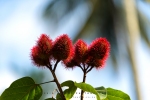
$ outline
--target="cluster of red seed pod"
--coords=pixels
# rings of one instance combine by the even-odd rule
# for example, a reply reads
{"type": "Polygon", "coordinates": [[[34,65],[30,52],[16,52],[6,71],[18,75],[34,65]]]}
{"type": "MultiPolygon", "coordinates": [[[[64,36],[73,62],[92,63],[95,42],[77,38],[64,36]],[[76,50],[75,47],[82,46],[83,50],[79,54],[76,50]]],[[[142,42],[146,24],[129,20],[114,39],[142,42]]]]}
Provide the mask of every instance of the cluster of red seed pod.
{"type": "Polygon", "coordinates": [[[55,41],[52,41],[49,36],[45,34],[41,34],[41,35],[37,42],[36,46],[34,46],[31,50],[31,58],[34,64],[38,66],[38,67],[43,66],[45,66],[51,62],[51,60],[53,60],[62,61],[64,64],[66,68],[72,68],[76,66],[80,66],[81,64],[86,65],[92,67],[100,68],[103,67],[109,55],[110,49],[110,45],[106,38],[98,38],[93,41],[89,46],[82,40],[80,39],[73,45],[72,41],[68,36],[67,34],[64,34],[56,38],[55,41]]]}

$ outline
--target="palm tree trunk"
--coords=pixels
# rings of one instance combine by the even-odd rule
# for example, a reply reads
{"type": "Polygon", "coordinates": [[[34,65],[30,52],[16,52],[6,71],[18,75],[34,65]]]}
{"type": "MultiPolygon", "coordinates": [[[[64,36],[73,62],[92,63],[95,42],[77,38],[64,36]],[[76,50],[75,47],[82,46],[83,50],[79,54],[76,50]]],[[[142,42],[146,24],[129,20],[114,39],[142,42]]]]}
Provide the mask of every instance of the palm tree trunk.
{"type": "Polygon", "coordinates": [[[137,99],[135,100],[142,100],[139,87],[140,87],[138,77],[137,69],[137,65],[136,61],[137,63],[135,56],[137,54],[135,54],[137,42],[139,41],[139,35],[140,37],[139,32],[140,32],[139,29],[137,15],[135,7],[135,0],[124,0],[124,7],[126,15],[126,22],[128,33],[129,38],[128,49],[130,57],[132,68],[133,75],[135,84],[136,93],[137,99]]]}

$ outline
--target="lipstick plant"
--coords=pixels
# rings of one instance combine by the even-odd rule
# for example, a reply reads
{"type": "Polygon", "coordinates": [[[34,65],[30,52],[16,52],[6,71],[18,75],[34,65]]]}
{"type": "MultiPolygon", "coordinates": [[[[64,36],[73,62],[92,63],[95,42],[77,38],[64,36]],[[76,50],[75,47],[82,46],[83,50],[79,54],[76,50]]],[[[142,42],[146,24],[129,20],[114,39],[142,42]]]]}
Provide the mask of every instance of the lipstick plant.
{"type": "Polygon", "coordinates": [[[35,46],[31,49],[31,53],[30,56],[32,61],[34,65],[40,68],[44,67],[48,69],[52,74],[53,78],[53,80],[46,82],[41,83],[39,84],[35,83],[33,79],[30,77],[24,77],[15,81],[6,89],[5,90],[0,97],[0,100],[39,100],[42,95],[43,91],[41,87],[42,84],[53,82],[57,85],[57,92],[58,92],[55,98],[51,97],[44,100],[70,100],[74,95],[77,89],[77,88],[81,89],[81,93],[80,100],[85,100],[84,97],[84,92],[89,92],[96,95],[96,99],[99,100],[130,100],[130,97],[125,93],[119,90],[117,90],[110,88],[104,88],[103,86],[94,88],[92,85],[86,83],[86,75],[95,68],[98,70],[103,67],[104,67],[107,59],[108,59],[110,51],[110,44],[107,40],[106,38],[101,38],[101,37],[96,39],[89,45],[88,45],[81,39],[77,40],[77,42],[73,45],[72,41],[68,36],[67,34],[64,34],[58,37],[53,41],[51,40],[49,36],[45,34],[41,34],[41,35],[37,41],[35,46]],[[61,62],[63,66],[67,69],[73,69],[77,67],[81,69],[83,73],[83,81],[81,82],[76,82],[72,80],[68,80],[62,83],[60,83],[55,72],[56,72],[56,69],[59,62],[61,62]],[[68,88],[64,90],[63,89],[66,85],[68,88]]]}

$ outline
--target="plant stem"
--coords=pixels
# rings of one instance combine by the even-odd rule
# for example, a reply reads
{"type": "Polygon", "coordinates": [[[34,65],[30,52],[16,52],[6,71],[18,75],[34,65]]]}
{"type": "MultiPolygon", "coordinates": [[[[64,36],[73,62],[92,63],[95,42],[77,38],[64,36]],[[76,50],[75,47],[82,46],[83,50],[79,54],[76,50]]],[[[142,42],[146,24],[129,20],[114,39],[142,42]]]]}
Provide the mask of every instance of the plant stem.
{"type": "MultiPolygon", "coordinates": [[[[86,74],[92,70],[94,68],[89,66],[85,67],[85,66],[84,64],[82,70],[83,68],[83,79],[82,83],[85,83],[86,79],[86,74]]],[[[85,91],[81,90],[81,100],[83,100],[84,96],[84,92],[85,91]]]]}
{"type": "MultiPolygon", "coordinates": [[[[63,91],[58,80],[54,71],[53,69],[52,71],[51,65],[46,66],[48,67],[52,74],[53,75],[54,81],[55,82],[57,86],[59,91],[62,98],[62,100],[66,100],[65,96],[64,95],[63,91]]],[[[55,66],[57,66],[58,62],[56,62],[55,66]]],[[[54,66],[54,68],[55,68],[55,67],[54,66]]]]}
{"type": "Polygon", "coordinates": [[[58,64],[60,60],[57,60],[54,66],[53,72],[55,72],[57,65],[58,64]]]}
{"type": "MultiPolygon", "coordinates": [[[[83,67],[83,81],[81,82],[85,83],[86,79],[86,75],[88,73],[85,71],[87,71],[85,67],[85,64],[83,67]]],[[[81,90],[81,100],[83,100],[84,96],[84,92],[85,91],[81,90]]]]}
{"type": "Polygon", "coordinates": [[[80,67],[83,72],[85,70],[80,66],[82,65],[78,65],[79,69],[80,67]]]}
{"type": "Polygon", "coordinates": [[[85,83],[86,77],[86,71],[83,76],[83,81],[81,82],[85,83]]]}
{"type": "Polygon", "coordinates": [[[45,82],[38,84],[40,85],[52,82],[56,82],[53,80],[51,81],[45,82]]]}
{"type": "Polygon", "coordinates": [[[89,67],[91,68],[87,68],[87,73],[93,69],[93,67],[89,67]]]}

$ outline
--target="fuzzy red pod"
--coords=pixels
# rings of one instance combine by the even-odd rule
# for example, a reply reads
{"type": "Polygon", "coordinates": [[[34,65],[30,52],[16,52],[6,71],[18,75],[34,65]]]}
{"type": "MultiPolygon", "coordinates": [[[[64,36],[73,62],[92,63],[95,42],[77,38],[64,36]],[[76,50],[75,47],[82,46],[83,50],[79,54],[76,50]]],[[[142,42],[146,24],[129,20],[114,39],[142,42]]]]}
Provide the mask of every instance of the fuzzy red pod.
{"type": "Polygon", "coordinates": [[[48,37],[49,36],[45,34],[41,34],[41,35],[37,42],[37,46],[41,49],[41,51],[48,55],[50,55],[52,51],[51,48],[52,50],[52,40],[48,37]]]}
{"type": "Polygon", "coordinates": [[[37,42],[36,46],[34,46],[31,50],[31,58],[34,64],[38,66],[44,66],[48,64],[50,59],[52,47],[52,40],[45,34],[41,34],[41,35],[37,42]]]}
{"type": "Polygon", "coordinates": [[[86,59],[86,64],[91,67],[95,67],[97,69],[104,67],[105,63],[105,60],[97,59],[96,59],[93,57],[88,57],[87,61],[86,59]]]}
{"type": "Polygon", "coordinates": [[[100,59],[103,60],[101,59],[106,60],[108,58],[110,50],[110,45],[106,38],[98,38],[94,40],[91,44],[88,49],[88,54],[94,58],[96,59],[100,59]]]}
{"type": "Polygon", "coordinates": [[[75,62],[81,63],[82,61],[82,63],[86,60],[87,56],[86,58],[88,47],[87,45],[83,40],[79,39],[75,44],[74,46],[75,50],[75,54],[74,59],[77,61],[75,62]]]}
{"type": "Polygon", "coordinates": [[[64,59],[63,62],[62,62],[66,69],[67,67],[67,69],[70,68],[75,68],[73,67],[77,66],[77,62],[75,61],[74,56],[75,52],[74,54],[74,50],[73,45],[71,49],[70,48],[70,53],[67,59],[64,59]]]}
{"type": "Polygon", "coordinates": [[[69,38],[67,34],[64,34],[62,35],[57,38],[56,39],[54,42],[52,50],[52,54],[54,58],[55,59],[59,60],[63,60],[68,59],[68,58],[71,54],[73,50],[72,51],[73,47],[72,42],[70,38],[69,38]]]}
{"type": "Polygon", "coordinates": [[[65,68],[69,69],[67,68],[72,68],[73,69],[76,65],[77,67],[77,62],[73,59],[68,60],[70,61],[63,61],[64,66],[65,64],[65,68]]]}
{"type": "Polygon", "coordinates": [[[33,64],[34,64],[39,67],[42,66],[46,66],[49,62],[49,56],[45,55],[45,53],[41,51],[43,50],[41,49],[37,46],[34,46],[31,50],[31,58],[33,62],[33,64]]]}

